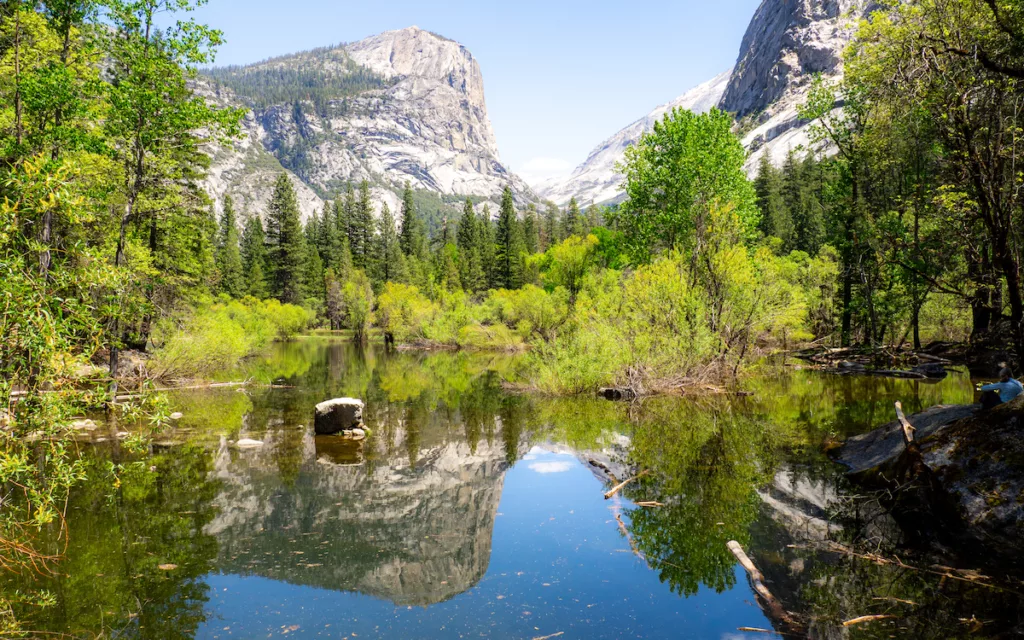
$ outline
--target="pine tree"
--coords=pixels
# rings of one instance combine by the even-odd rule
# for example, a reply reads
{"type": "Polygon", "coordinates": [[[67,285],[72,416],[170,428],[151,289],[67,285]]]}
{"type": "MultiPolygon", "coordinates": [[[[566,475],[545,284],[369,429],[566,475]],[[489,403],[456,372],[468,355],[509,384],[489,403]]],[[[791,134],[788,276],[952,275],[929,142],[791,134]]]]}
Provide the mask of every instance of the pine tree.
{"type": "Polygon", "coordinates": [[[479,220],[474,211],[472,201],[467,198],[464,205],[463,214],[458,226],[456,241],[458,249],[458,261],[460,280],[462,285],[467,291],[474,292],[486,287],[486,279],[481,260],[479,242],[480,233],[479,228],[479,220]]]}
{"type": "Polygon", "coordinates": [[[597,205],[593,203],[586,208],[583,216],[585,221],[586,227],[583,235],[587,234],[592,230],[602,224],[602,218],[600,209],[597,205]]]}
{"type": "Polygon", "coordinates": [[[798,204],[790,205],[794,224],[795,248],[808,252],[812,255],[816,255],[826,240],[827,233],[824,207],[821,200],[819,183],[824,181],[822,164],[816,161],[813,156],[808,155],[800,166],[794,162],[792,167],[787,166],[783,171],[783,197],[789,203],[791,199],[798,204]]]}
{"type": "Polygon", "coordinates": [[[415,205],[413,192],[408,182],[405,182],[402,201],[400,231],[400,244],[403,254],[408,257],[414,257],[419,260],[424,260],[426,256],[426,250],[425,233],[422,220],[420,219],[415,205]]]}
{"type": "Polygon", "coordinates": [[[535,204],[531,203],[528,207],[522,223],[524,246],[524,250],[528,255],[532,255],[538,252],[540,247],[538,213],[535,204]]]}
{"type": "Polygon", "coordinates": [[[480,259],[481,269],[483,276],[483,284],[480,288],[493,288],[497,286],[495,278],[496,274],[495,265],[495,232],[489,205],[484,203],[481,214],[476,224],[476,241],[475,245],[480,259]]]}
{"type": "Polygon", "coordinates": [[[404,282],[407,276],[404,256],[401,251],[400,240],[396,230],[395,220],[388,204],[384,202],[378,222],[378,232],[373,241],[372,263],[375,286],[379,287],[388,282],[404,282]]]}
{"type": "Polygon", "coordinates": [[[272,294],[282,302],[295,304],[301,302],[303,275],[303,268],[306,256],[305,242],[296,195],[287,175],[282,174],[275,184],[267,215],[268,229],[269,261],[272,267],[272,294]]]}
{"type": "Polygon", "coordinates": [[[324,266],[319,253],[315,246],[310,243],[306,243],[305,259],[303,264],[302,283],[302,295],[304,300],[323,300],[325,296],[325,291],[324,266]]]}
{"type": "Polygon", "coordinates": [[[560,234],[560,226],[559,224],[560,212],[557,206],[553,202],[548,202],[545,212],[541,236],[540,250],[545,251],[551,246],[560,242],[564,239],[560,234]]]}
{"type": "Polygon", "coordinates": [[[220,290],[235,298],[242,297],[245,293],[245,285],[242,258],[239,245],[239,237],[236,218],[231,197],[227,194],[224,199],[220,227],[217,257],[218,266],[221,273],[220,290]]]}
{"type": "Polygon", "coordinates": [[[581,213],[575,197],[572,197],[566,209],[562,225],[563,231],[562,236],[565,238],[576,235],[583,235],[583,222],[581,213]]]}
{"type": "MultiPolygon", "coordinates": [[[[761,212],[761,219],[758,227],[766,237],[777,237],[783,241],[783,249],[787,252],[794,248],[795,236],[792,213],[785,200],[782,193],[783,189],[782,175],[771,163],[767,154],[763,154],[760,161],[758,173],[754,183],[758,206],[761,212]]],[[[791,154],[787,162],[793,160],[791,154]]]]}
{"type": "Polygon", "coordinates": [[[367,268],[372,261],[371,256],[373,249],[374,227],[373,211],[369,186],[368,182],[364,180],[360,185],[358,196],[354,201],[350,223],[350,248],[352,255],[353,263],[356,268],[367,268]]]}
{"type": "Polygon", "coordinates": [[[267,274],[268,270],[266,240],[262,222],[259,216],[253,215],[247,222],[243,232],[241,249],[244,275],[246,289],[245,293],[256,298],[263,299],[269,296],[269,289],[267,281],[267,274]]]}
{"type": "Polygon", "coordinates": [[[522,254],[524,245],[522,228],[517,218],[511,189],[507,185],[503,192],[499,215],[495,233],[495,257],[494,266],[495,272],[494,281],[497,287],[508,289],[516,289],[522,286],[523,271],[522,266],[522,254]]]}

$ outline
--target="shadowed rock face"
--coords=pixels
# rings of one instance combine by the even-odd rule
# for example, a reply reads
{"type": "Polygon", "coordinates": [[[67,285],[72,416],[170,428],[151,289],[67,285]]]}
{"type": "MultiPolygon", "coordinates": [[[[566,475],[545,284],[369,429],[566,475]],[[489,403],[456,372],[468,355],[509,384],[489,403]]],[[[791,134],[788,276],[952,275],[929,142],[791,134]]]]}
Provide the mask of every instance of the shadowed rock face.
{"type": "Polygon", "coordinates": [[[216,500],[219,514],[204,530],[219,541],[218,571],[257,576],[328,589],[358,592],[382,598],[400,605],[427,605],[443,601],[473,587],[487,571],[491,549],[491,538],[507,465],[503,447],[481,442],[474,453],[464,442],[448,442],[419,450],[414,467],[403,454],[389,455],[373,450],[373,441],[366,443],[367,450],[347,449],[332,438],[292,432],[289,439],[268,438],[261,450],[239,451],[223,445],[217,454],[214,473],[223,487],[216,500]],[[299,461],[292,475],[281,473],[281,456],[287,451],[299,461]]]}

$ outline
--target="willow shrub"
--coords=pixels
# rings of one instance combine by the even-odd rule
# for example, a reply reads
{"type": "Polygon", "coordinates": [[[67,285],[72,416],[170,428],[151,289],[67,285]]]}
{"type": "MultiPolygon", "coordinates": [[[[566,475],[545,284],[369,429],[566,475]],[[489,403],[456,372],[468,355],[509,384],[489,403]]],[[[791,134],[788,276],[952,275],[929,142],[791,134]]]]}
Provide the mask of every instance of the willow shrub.
{"type": "Polygon", "coordinates": [[[160,321],[154,333],[153,342],[158,346],[149,364],[149,374],[161,378],[188,378],[209,375],[236,364],[240,359],[258,352],[277,339],[286,339],[305,329],[311,320],[311,314],[301,307],[272,300],[261,301],[250,297],[237,301],[222,296],[218,301],[201,305],[178,316],[160,321]]]}
{"type": "Polygon", "coordinates": [[[736,370],[752,356],[752,347],[772,347],[812,337],[807,326],[830,294],[823,290],[814,269],[833,274],[836,265],[827,257],[812,261],[804,255],[776,256],[767,248],[752,248],[740,243],[723,242],[709,247],[703,256],[673,251],[628,274],[609,270],[587,276],[570,318],[550,340],[535,341],[523,369],[525,379],[538,390],[555,393],[582,393],[637,378],[653,389],[675,386],[690,378],[736,370]]]}

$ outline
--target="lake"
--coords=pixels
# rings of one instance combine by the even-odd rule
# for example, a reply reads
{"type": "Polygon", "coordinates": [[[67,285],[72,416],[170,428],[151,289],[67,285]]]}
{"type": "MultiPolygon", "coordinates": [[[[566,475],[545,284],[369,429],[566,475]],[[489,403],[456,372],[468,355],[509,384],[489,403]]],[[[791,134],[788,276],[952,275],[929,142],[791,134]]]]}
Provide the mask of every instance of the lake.
{"type": "Polygon", "coordinates": [[[73,491],[68,510],[66,558],[50,578],[7,577],[7,589],[48,589],[54,604],[41,611],[25,608],[34,629],[79,637],[148,638],[752,638],[779,637],[726,543],[740,541],[784,607],[809,621],[813,637],[932,638],[996,636],[1018,626],[1024,609],[1018,593],[941,577],[933,565],[958,559],[915,546],[873,496],[851,487],[823,451],[833,443],[891,420],[896,399],[911,413],[938,403],[971,402],[974,385],[965,373],[935,382],[830,375],[791,367],[767,367],[740,382],[744,394],[651,399],[629,404],[590,398],[549,398],[504,390],[501,374],[523,365],[521,358],[498,354],[389,352],[320,335],[286,343],[224,375],[224,379],[252,378],[258,384],[170,394],[171,409],[184,415],[159,435],[148,453],[132,453],[99,429],[84,447],[93,478],[73,491]],[[346,396],[363,398],[370,438],[360,443],[312,434],[313,406],[324,399],[346,396]],[[873,549],[921,571],[844,553],[839,548],[873,549]],[[649,472],[609,500],[602,494],[636,468],[649,472]],[[848,627],[841,622],[867,614],[892,617],[848,627]],[[262,446],[239,448],[242,437],[262,441],[262,446]]]}

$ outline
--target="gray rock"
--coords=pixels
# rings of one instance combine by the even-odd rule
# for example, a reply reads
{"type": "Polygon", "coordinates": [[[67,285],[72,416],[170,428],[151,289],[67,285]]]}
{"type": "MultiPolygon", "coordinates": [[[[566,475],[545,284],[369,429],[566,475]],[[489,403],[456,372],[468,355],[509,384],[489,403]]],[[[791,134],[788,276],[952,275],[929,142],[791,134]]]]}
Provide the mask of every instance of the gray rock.
{"type": "MultiPolygon", "coordinates": [[[[901,427],[899,421],[894,420],[875,430],[849,438],[839,450],[836,460],[847,467],[849,474],[855,475],[878,470],[883,470],[895,462],[905,448],[901,427]]],[[[939,405],[907,418],[915,428],[915,440],[922,441],[959,420],[973,415],[978,409],[977,405],[939,405]]]]}
{"type": "Polygon", "coordinates": [[[315,433],[321,435],[330,435],[361,427],[362,415],[364,405],[361,400],[350,398],[338,398],[319,403],[315,408],[314,425],[315,433]]]}

